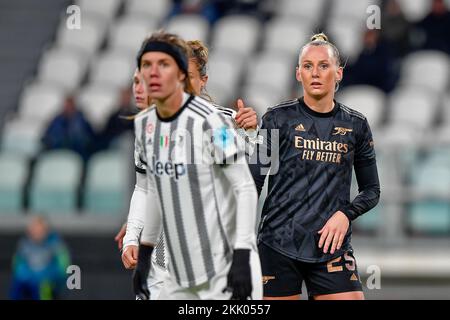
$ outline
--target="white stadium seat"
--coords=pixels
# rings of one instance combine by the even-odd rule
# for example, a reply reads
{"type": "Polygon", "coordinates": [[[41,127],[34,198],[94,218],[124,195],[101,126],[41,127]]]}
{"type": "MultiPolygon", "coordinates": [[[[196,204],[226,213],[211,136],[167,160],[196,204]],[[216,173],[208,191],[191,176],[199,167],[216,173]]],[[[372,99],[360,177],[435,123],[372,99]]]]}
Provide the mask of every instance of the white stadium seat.
{"type": "Polygon", "coordinates": [[[162,19],[166,17],[170,10],[172,1],[162,0],[126,0],[125,3],[125,10],[126,14],[130,15],[140,15],[146,17],[150,20],[157,21],[155,22],[159,23],[163,20],[162,19]]]}
{"type": "Polygon", "coordinates": [[[56,86],[35,83],[25,88],[19,103],[19,117],[23,119],[29,119],[37,122],[48,123],[62,108],[64,101],[64,92],[56,86]]]}
{"type": "Polygon", "coordinates": [[[375,87],[363,85],[356,85],[344,88],[342,91],[338,91],[338,101],[363,114],[367,118],[371,128],[375,128],[379,126],[386,111],[385,106],[386,97],[383,91],[375,87]]]}
{"type": "Polygon", "coordinates": [[[119,94],[117,90],[106,86],[93,85],[88,87],[83,88],[77,97],[77,103],[92,126],[97,131],[102,130],[111,113],[118,107],[119,101],[119,94]]]}
{"type": "Polygon", "coordinates": [[[327,34],[329,38],[329,41],[333,42],[340,51],[341,57],[344,61],[348,58],[350,62],[355,61],[362,49],[362,44],[363,32],[365,28],[365,24],[358,19],[346,19],[344,20],[337,18],[331,20],[328,24],[327,30],[329,30],[327,34]]]}
{"type": "Polygon", "coordinates": [[[403,61],[401,73],[400,84],[406,86],[416,86],[424,88],[437,94],[444,93],[448,88],[450,77],[450,59],[447,54],[439,51],[428,50],[424,51],[419,51],[408,55],[403,61]]]}
{"type": "Polygon", "coordinates": [[[330,11],[332,19],[340,19],[344,21],[347,19],[355,19],[365,22],[368,17],[372,14],[373,11],[367,12],[369,7],[373,5],[380,7],[381,1],[379,0],[360,0],[356,1],[352,0],[341,0],[337,1],[331,1],[332,6],[330,11]]]}
{"type": "Polygon", "coordinates": [[[220,19],[216,24],[213,31],[212,48],[216,51],[225,51],[240,55],[243,58],[247,58],[255,51],[259,38],[259,33],[261,26],[258,20],[252,17],[240,15],[231,15],[220,19]]]}
{"type": "Polygon", "coordinates": [[[280,17],[268,22],[265,28],[264,40],[263,41],[265,51],[286,53],[287,54],[297,57],[301,50],[302,44],[308,42],[313,33],[310,23],[293,18],[284,18],[280,17]]]}
{"type": "Polygon", "coordinates": [[[165,31],[176,34],[180,36],[186,40],[200,40],[205,43],[207,42],[208,38],[209,28],[209,24],[205,17],[198,15],[183,14],[172,17],[166,26],[165,31]]]}
{"type": "Polygon", "coordinates": [[[101,16],[109,21],[114,18],[118,10],[122,0],[94,0],[96,1],[88,0],[78,0],[77,3],[80,7],[82,17],[84,13],[93,13],[101,16]]]}
{"type": "Polygon", "coordinates": [[[243,89],[242,98],[246,106],[252,107],[256,111],[259,121],[267,110],[268,107],[271,107],[283,101],[289,100],[288,96],[283,96],[276,90],[270,87],[256,86],[248,86],[243,89]]]}
{"type": "Polygon", "coordinates": [[[92,64],[90,82],[94,85],[102,85],[110,87],[113,89],[120,89],[131,85],[132,76],[136,66],[136,61],[129,55],[122,52],[107,51],[98,57],[92,64]]]}
{"type": "Polygon", "coordinates": [[[305,0],[282,0],[277,2],[278,14],[281,18],[292,17],[298,19],[305,20],[309,23],[316,24],[323,18],[325,11],[326,0],[317,0],[313,1],[305,0]]]}
{"type": "Polygon", "coordinates": [[[116,50],[123,50],[130,53],[132,56],[136,55],[144,39],[152,33],[156,28],[156,23],[152,23],[149,19],[142,17],[135,17],[127,16],[122,18],[110,28],[109,35],[109,48],[116,50]]]}
{"type": "Polygon", "coordinates": [[[54,49],[45,53],[39,64],[38,73],[38,78],[39,82],[57,86],[67,91],[71,91],[77,88],[85,74],[86,68],[86,64],[78,54],[68,49],[54,49]]]}
{"type": "Polygon", "coordinates": [[[421,20],[430,12],[431,6],[431,0],[397,0],[407,20],[411,22],[416,22],[421,20]]]}
{"type": "Polygon", "coordinates": [[[32,119],[22,119],[18,118],[6,123],[3,129],[1,148],[2,152],[17,153],[30,157],[36,155],[41,148],[41,138],[45,129],[45,124],[41,122],[35,121],[32,119]]]}

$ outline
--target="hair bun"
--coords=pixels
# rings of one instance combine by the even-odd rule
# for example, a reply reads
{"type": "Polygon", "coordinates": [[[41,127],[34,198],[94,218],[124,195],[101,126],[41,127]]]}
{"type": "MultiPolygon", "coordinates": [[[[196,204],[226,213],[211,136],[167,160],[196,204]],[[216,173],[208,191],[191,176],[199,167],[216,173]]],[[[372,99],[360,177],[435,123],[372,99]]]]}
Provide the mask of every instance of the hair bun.
{"type": "Polygon", "coordinates": [[[316,34],[311,37],[311,41],[313,42],[316,41],[321,41],[328,42],[328,37],[323,33],[318,33],[320,34],[316,34]]]}

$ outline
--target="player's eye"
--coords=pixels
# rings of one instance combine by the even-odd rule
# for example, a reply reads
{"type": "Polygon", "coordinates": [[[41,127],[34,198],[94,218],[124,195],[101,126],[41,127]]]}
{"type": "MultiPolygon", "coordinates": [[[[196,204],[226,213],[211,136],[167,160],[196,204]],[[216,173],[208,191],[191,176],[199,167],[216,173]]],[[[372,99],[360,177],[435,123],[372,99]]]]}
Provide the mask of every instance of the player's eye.
{"type": "Polygon", "coordinates": [[[327,64],[322,64],[320,65],[321,69],[326,69],[330,66],[327,64]]]}
{"type": "Polygon", "coordinates": [[[150,66],[151,65],[147,62],[143,62],[142,65],[142,67],[146,68],[150,66]]]}
{"type": "Polygon", "coordinates": [[[312,65],[310,64],[304,64],[303,67],[308,70],[312,68],[312,65]]]}

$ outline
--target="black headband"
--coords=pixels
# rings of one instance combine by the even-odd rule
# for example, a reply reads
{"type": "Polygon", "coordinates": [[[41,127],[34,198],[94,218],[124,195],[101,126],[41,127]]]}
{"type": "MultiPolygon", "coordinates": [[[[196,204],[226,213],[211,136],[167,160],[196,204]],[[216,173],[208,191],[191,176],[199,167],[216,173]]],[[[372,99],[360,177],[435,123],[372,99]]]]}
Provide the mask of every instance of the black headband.
{"type": "Polygon", "coordinates": [[[188,60],[186,56],[182,51],[182,50],[175,46],[165,42],[159,41],[148,41],[141,49],[138,54],[137,59],[137,64],[139,71],[142,57],[146,52],[162,52],[167,54],[171,56],[176,62],[179,68],[187,75],[188,73],[188,60]]]}

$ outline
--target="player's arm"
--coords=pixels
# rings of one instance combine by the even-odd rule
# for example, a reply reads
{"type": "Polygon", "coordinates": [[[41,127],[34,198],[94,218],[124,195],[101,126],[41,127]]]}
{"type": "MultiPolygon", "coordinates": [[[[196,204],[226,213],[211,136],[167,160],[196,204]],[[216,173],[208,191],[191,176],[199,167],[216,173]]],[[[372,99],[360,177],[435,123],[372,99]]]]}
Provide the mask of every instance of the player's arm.
{"type": "Polygon", "coordinates": [[[373,140],[370,128],[367,120],[364,120],[361,128],[355,151],[354,169],[358,185],[359,193],[349,205],[341,210],[347,217],[351,221],[375,207],[379,200],[380,196],[380,184],[378,174],[373,140]]]}
{"type": "Polygon", "coordinates": [[[147,279],[151,265],[151,255],[155,246],[158,241],[162,228],[161,215],[158,204],[155,188],[150,177],[148,180],[148,189],[145,203],[144,226],[141,235],[141,240],[139,246],[137,263],[133,277],[134,293],[143,300],[147,300],[150,298],[147,283],[147,279]]]}
{"type": "Polygon", "coordinates": [[[146,206],[147,188],[147,179],[145,173],[136,172],[136,183],[130,202],[130,207],[126,227],[126,232],[123,241],[123,246],[122,259],[124,266],[128,269],[133,269],[137,263],[137,259],[139,242],[139,238],[144,227],[144,222],[146,206]]]}
{"type": "Polygon", "coordinates": [[[227,286],[224,290],[228,290],[232,292],[232,299],[236,299],[245,300],[251,296],[252,288],[252,282],[250,264],[250,251],[256,242],[255,226],[256,222],[257,206],[257,194],[255,188],[245,157],[244,147],[242,141],[236,137],[237,133],[232,128],[231,122],[225,121],[227,120],[217,114],[212,114],[210,121],[205,120],[204,131],[210,130],[214,136],[214,141],[210,147],[212,152],[213,162],[220,167],[225,177],[229,182],[234,194],[236,201],[236,233],[235,242],[233,246],[233,261],[228,275],[227,286]]]}

